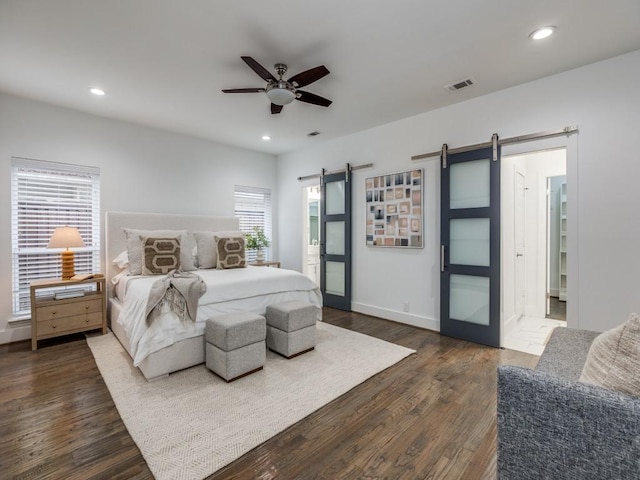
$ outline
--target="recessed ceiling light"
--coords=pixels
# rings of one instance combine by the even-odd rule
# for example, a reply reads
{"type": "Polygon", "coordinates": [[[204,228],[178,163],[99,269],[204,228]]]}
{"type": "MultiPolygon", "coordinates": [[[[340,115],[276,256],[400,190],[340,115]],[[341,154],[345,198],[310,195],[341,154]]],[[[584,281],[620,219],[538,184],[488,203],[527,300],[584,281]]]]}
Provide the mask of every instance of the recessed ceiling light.
{"type": "Polygon", "coordinates": [[[263,135],[262,138],[262,140],[269,141],[267,140],[271,140],[271,136],[267,135],[263,135]]]}
{"type": "Polygon", "coordinates": [[[553,34],[556,28],[555,26],[545,26],[539,28],[532,32],[529,36],[530,39],[535,40],[540,40],[548,37],[553,34]]]}
{"type": "Polygon", "coordinates": [[[89,90],[92,94],[99,96],[103,96],[105,95],[105,91],[99,88],[95,87],[90,87],[89,90]]]}

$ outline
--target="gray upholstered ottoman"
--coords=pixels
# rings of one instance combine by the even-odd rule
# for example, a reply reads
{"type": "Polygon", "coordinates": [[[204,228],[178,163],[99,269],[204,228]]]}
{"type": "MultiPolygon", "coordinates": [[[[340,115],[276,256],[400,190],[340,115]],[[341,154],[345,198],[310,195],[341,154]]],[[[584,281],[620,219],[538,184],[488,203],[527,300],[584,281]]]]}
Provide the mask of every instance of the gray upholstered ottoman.
{"type": "Polygon", "coordinates": [[[318,306],[298,301],[292,301],[268,306],[266,312],[267,334],[267,347],[272,350],[288,358],[302,354],[314,349],[316,342],[316,322],[318,306]]]}
{"type": "Polygon", "coordinates": [[[205,354],[207,367],[228,382],[262,369],[266,359],[266,325],[264,317],[250,312],[238,312],[214,317],[206,321],[205,337],[206,345],[205,354]]]}

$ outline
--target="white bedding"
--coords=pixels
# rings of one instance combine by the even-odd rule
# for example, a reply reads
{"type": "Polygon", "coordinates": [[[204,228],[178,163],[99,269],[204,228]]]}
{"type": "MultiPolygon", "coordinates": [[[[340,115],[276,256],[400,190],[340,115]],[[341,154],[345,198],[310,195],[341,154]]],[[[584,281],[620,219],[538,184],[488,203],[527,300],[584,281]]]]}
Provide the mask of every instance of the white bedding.
{"type": "Polygon", "coordinates": [[[322,306],[322,298],[319,288],[307,277],[297,272],[278,268],[250,267],[245,268],[222,270],[214,269],[198,270],[194,272],[201,276],[207,286],[207,291],[200,299],[196,323],[189,321],[181,321],[173,312],[165,311],[155,319],[151,326],[147,326],[145,316],[146,305],[151,286],[160,276],[126,276],[121,278],[117,290],[123,306],[118,321],[125,331],[129,340],[134,365],[138,366],[148,355],[183,339],[203,335],[206,319],[216,315],[238,311],[249,311],[261,314],[265,313],[267,305],[293,300],[302,300],[318,306],[322,306]]]}

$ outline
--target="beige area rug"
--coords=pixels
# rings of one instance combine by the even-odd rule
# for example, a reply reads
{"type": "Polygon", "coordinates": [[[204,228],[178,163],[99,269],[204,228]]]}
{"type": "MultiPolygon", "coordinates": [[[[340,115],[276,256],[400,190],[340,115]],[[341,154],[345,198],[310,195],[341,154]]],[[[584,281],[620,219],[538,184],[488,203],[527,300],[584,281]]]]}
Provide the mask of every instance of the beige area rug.
{"type": "Polygon", "coordinates": [[[130,358],[113,334],[89,337],[87,341],[122,419],[156,479],[201,479],[209,475],[379,372],[397,363],[415,351],[385,341],[320,322],[317,333],[316,350],[288,360],[268,351],[265,369],[228,384],[201,365],[172,374],[167,378],[148,383],[133,365],[130,358]]]}

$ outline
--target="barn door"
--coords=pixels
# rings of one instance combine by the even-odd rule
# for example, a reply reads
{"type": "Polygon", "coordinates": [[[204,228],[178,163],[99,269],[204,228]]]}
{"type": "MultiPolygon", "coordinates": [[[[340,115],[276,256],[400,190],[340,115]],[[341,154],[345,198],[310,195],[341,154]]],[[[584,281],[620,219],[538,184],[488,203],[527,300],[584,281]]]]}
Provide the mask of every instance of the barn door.
{"type": "Polygon", "coordinates": [[[330,307],[348,311],[351,311],[351,188],[350,169],[348,164],[344,173],[336,173],[322,176],[321,209],[321,288],[323,296],[324,305],[330,307]]]}

